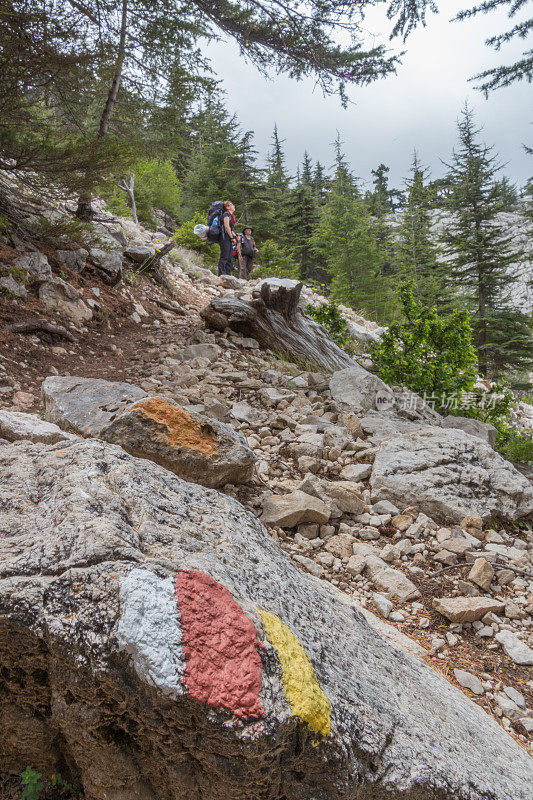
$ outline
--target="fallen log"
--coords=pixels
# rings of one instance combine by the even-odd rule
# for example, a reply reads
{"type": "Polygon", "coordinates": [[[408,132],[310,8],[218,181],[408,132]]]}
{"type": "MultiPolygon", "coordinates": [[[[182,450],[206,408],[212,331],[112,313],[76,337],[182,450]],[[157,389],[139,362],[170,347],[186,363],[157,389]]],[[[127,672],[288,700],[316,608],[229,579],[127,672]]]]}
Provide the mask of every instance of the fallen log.
{"type": "Polygon", "coordinates": [[[17,323],[7,326],[7,329],[15,333],[30,333],[38,331],[42,331],[53,334],[72,342],[76,342],[75,337],[64,327],[60,325],[51,324],[48,320],[41,318],[31,320],[17,323]]]}
{"type": "Polygon", "coordinates": [[[219,325],[225,316],[229,327],[240,334],[254,338],[265,348],[282,353],[293,361],[305,363],[311,369],[316,368],[320,370],[334,371],[354,365],[354,360],[332,340],[326,328],[305,315],[298,306],[303,283],[295,280],[271,278],[261,282],[254,291],[252,300],[248,301],[235,297],[215,297],[202,314],[205,322],[209,325],[211,319],[215,319],[219,325]]]}
{"type": "Polygon", "coordinates": [[[186,314],[185,310],[174,301],[169,302],[156,298],[153,301],[159,306],[164,309],[172,312],[180,316],[184,316],[186,314]]]}

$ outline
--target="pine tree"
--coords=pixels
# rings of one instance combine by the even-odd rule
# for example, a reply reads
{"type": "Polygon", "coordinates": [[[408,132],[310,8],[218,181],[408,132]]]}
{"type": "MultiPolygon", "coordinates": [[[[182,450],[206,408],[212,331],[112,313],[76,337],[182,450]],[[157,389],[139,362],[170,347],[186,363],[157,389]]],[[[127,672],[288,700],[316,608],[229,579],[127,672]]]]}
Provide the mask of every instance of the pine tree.
{"type": "Polygon", "coordinates": [[[448,205],[454,216],[443,237],[451,267],[449,278],[451,289],[461,296],[473,313],[474,340],[478,350],[478,364],[481,374],[491,377],[509,377],[512,382],[517,383],[520,375],[530,368],[533,362],[533,342],[527,318],[512,307],[508,291],[510,280],[509,267],[523,260],[523,254],[512,249],[512,238],[497,220],[497,214],[504,208],[505,200],[496,177],[501,167],[491,148],[479,140],[480,129],[475,127],[472,109],[465,106],[458,124],[459,144],[448,167],[451,192],[448,205]]]}
{"type": "Polygon", "coordinates": [[[241,136],[235,118],[230,117],[220,102],[215,100],[200,116],[197,122],[197,129],[192,136],[192,148],[183,182],[182,191],[185,215],[188,218],[198,211],[205,213],[214,200],[232,199],[238,211],[242,210],[243,193],[242,176],[237,168],[240,164],[239,143],[241,136]]]}
{"type": "Polygon", "coordinates": [[[317,161],[314,169],[312,184],[315,194],[320,205],[324,203],[326,199],[329,184],[324,167],[319,161],[317,161]]]}
{"type": "Polygon", "coordinates": [[[382,163],[375,169],[371,171],[373,178],[373,191],[368,194],[369,206],[370,213],[374,216],[381,218],[392,211],[392,206],[388,184],[388,178],[389,168],[382,163]]]}
{"type": "Polygon", "coordinates": [[[312,275],[317,259],[312,246],[312,236],[317,223],[318,215],[318,204],[311,185],[301,178],[295,187],[288,191],[284,208],[284,239],[300,267],[300,279],[306,282],[312,275]]]}
{"type": "Polygon", "coordinates": [[[422,166],[415,150],[413,158],[410,175],[406,180],[405,202],[402,213],[402,219],[395,248],[395,261],[397,277],[402,280],[414,281],[416,288],[416,299],[424,305],[442,305],[445,295],[443,269],[439,262],[438,249],[431,232],[431,193],[427,183],[427,169],[422,166]]]}
{"type": "Polygon", "coordinates": [[[272,145],[267,161],[267,185],[282,193],[288,188],[289,182],[289,178],[286,172],[285,163],[285,155],[283,149],[283,142],[279,137],[277,124],[275,124],[272,136],[272,145]]]}
{"type": "Polygon", "coordinates": [[[301,182],[311,187],[313,186],[313,178],[312,161],[306,149],[304,153],[302,165],[301,176],[301,182]]]}
{"type": "Polygon", "coordinates": [[[386,216],[392,212],[391,194],[388,185],[388,176],[389,168],[381,163],[376,170],[372,170],[373,180],[373,190],[367,193],[365,198],[371,215],[375,217],[375,225],[376,235],[380,251],[383,274],[390,275],[394,272],[393,257],[393,243],[391,226],[386,216]]]}
{"type": "Polygon", "coordinates": [[[266,202],[261,195],[261,172],[257,166],[257,151],[253,144],[253,132],[249,131],[242,136],[237,148],[238,152],[236,167],[241,206],[239,210],[242,224],[252,224],[255,214],[266,202]]]}
{"type": "MultiPolygon", "coordinates": [[[[531,82],[533,78],[533,49],[524,50],[519,60],[507,65],[499,65],[474,76],[473,80],[482,82],[477,87],[486,94],[494,89],[508,86],[517,81],[524,80],[531,82]]],[[[458,13],[455,19],[460,21],[471,18],[481,13],[485,14],[491,11],[500,10],[503,4],[510,6],[508,17],[512,18],[525,7],[527,0],[483,0],[480,4],[464,10],[458,13]]],[[[485,43],[497,51],[505,44],[518,38],[526,39],[533,29],[533,19],[530,18],[517,23],[508,30],[488,38],[485,43]]]]}
{"type": "Polygon", "coordinates": [[[284,140],[280,139],[276,123],[273,131],[270,150],[267,156],[266,179],[264,187],[266,202],[262,210],[261,224],[265,229],[269,238],[273,238],[287,248],[286,213],[286,205],[289,193],[290,179],[285,167],[285,155],[283,147],[284,140]]]}
{"type": "Polygon", "coordinates": [[[336,299],[375,318],[383,319],[388,301],[388,286],[381,272],[381,261],[374,223],[344,156],[339,136],[335,143],[335,170],[327,200],[320,210],[319,220],[313,235],[314,247],[323,258],[332,279],[332,295],[336,299]]]}

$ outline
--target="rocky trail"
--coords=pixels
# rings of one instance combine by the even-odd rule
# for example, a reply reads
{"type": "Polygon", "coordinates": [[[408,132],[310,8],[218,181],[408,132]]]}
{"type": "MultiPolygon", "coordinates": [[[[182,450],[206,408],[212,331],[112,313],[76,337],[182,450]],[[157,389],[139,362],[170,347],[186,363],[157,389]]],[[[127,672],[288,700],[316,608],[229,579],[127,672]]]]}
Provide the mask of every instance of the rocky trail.
{"type": "MultiPolygon", "coordinates": [[[[401,387],[386,387],[370,370],[364,346],[380,331],[354,314],[351,325],[360,335],[360,361],[332,372],[291,361],[212,313],[254,300],[257,283],[215,278],[190,252],[178,251],[164,261],[164,286],[139,273],[133,259],[125,260],[121,280],[111,286],[98,268],[70,272],[49,249],[50,271],[79,294],[51,303],[39,283],[23,298],[0,296],[0,439],[0,657],[6,689],[1,696],[0,752],[10,781],[40,752],[40,769],[59,764],[82,783],[87,800],[156,798],[309,800],[366,797],[527,800],[533,776],[529,755],[533,740],[533,491],[530,481],[492,450],[490,426],[443,419],[401,387]],[[67,327],[74,341],[49,332],[16,333],[8,326],[38,316],[67,327]],[[225,659],[240,680],[220,688],[225,659]],[[210,644],[205,632],[229,639],[225,649],[210,644]],[[213,671],[193,673],[201,663],[213,663],[213,671]],[[80,317],[80,302],[92,312],[80,317]]],[[[123,247],[154,248],[154,235],[128,226],[123,247]]],[[[304,287],[301,303],[315,301],[304,287]]]]}

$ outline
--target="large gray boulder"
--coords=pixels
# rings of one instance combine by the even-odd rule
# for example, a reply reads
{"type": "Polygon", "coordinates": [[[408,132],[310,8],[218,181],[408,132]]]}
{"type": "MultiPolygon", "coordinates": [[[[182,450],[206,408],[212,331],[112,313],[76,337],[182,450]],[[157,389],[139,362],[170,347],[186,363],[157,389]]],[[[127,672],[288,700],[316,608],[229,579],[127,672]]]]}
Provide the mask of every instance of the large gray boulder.
{"type": "Polygon", "coordinates": [[[148,397],[145,392],[130,384],[92,379],[58,377],[48,377],[43,383],[42,390],[46,405],[45,418],[68,430],[87,436],[96,437],[121,446],[126,451],[136,456],[149,459],[165,467],[186,480],[212,487],[218,487],[229,483],[238,484],[248,481],[252,476],[256,458],[243,437],[229,426],[188,409],[161,397],[148,397]]]}
{"type": "Polygon", "coordinates": [[[57,250],[56,254],[61,263],[66,267],[77,273],[81,273],[85,269],[87,258],[89,254],[85,247],[72,250],[57,250]]]}
{"type": "Polygon", "coordinates": [[[138,387],[124,382],[112,382],[100,379],[63,376],[48,376],[42,384],[42,394],[45,405],[45,415],[47,420],[70,432],[86,436],[98,436],[101,430],[109,424],[124,409],[135,402],[147,397],[147,393],[138,387]]]}
{"type": "Polygon", "coordinates": [[[0,442],[0,675],[0,771],[20,773],[28,764],[47,775],[59,769],[64,777],[80,783],[86,800],[350,800],[363,797],[378,800],[528,800],[533,773],[531,759],[497,723],[429,666],[385,639],[368,624],[350,597],[299,570],[272,540],[258,521],[231,498],[185,482],[162,468],[96,439],[52,445],[0,442]]]}
{"type": "Polygon", "coordinates": [[[122,275],[122,252],[111,248],[107,249],[92,247],[89,252],[89,258],[108,283],[114,284],[119,281],[122,275]]]}
{"type": "Polygon", "coordinates": [[[510,520],[533,516],[533,487],[527,479],[483,441],[460,430],[426,427],[393,436],[383,440],[376,455],[370,480],[373,501],[388,500],[401,506],[412,505],[436,520],[458,523],[467,515],[477,516],[486,522],[493,516],[510,520]]]}
{"type": "Polygon", "coordinates": [[[52,277],[52,271],[46,255],[38,251],[33,251],[24,253],[14,262],[16,266],[25,270],[32,281],[39,282],[50,280],[52,277]]]}
{"type": "Polygon", "coordinates": [[[8,275],[0,277],[0,294],[5,292],[13,297],[23,299],[21,300],[26,300],[28,295],[27,291],[24,285],[16,281],[10,273],[8,275]]]}
{"type": "Polygon", "coordinates": [[[85,303],[81,294],[75,287],[60,278],[55,277],[42,283],[39,288],[39,298],[45,309],[71,321],[78,325],[83,325],[92,319],[93,313],[89,306],[85,303]]]}
{"type": "Polygon", "coordinates": [[[35,442],[40,442],[50,444],[54,444],[60,441],[71,440],[77,440],[76,436],[62,430],[56,425],[41,419],[38,415],[21,412],[0,409],[0,437],[9,441],[28,440],[35,442]]]}
{"type": "Polygon", "coordinates": [[[136,263],[143,263],[149,258],[155,255],[155,247],[137,244],[127,246],[124,250],[124,255],[132,261],[136,263]]]}
{"type": "Polygon", "coordinates": [[[371,410],[389,409],[394,406],[394,396],[391,389],[379,378],[366,370],[355,362],[353,366],[334,372],[329,383],[330,392],[333,398],[342,410],[351,411],[357,414],[363,414],[371,410]]]}
{"type": "Polygon", "coordinates": [[[462,430],[471,435],[481,439],[489,444],[493,447],[495,443],[497,434],[497,430],[493,425],[471,418],[452,415],[448,415],[442,419],[442,426],[445,428],[453,428],[462,430]]]}

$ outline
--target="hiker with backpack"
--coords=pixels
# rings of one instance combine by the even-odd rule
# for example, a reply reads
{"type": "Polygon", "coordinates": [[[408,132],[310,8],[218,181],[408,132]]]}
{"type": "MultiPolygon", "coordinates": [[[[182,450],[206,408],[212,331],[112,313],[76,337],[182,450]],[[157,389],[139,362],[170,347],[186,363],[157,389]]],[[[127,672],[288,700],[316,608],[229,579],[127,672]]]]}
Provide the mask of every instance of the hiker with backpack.
{"type": "Polygon", "coordinates": [[[235,222],[235,205],[227,199],[223,204],[222,212],[219,218],[220,234],[219,242],[220,246],[220,256],[218,264],[218,275],[230,275],[232,270],[232,260],[234,244],[236,244],[237,238],[234,232],[235,222]]]}
{"type": "Polygon", "coordinates": [[[231,274],[234,247],[237,243],[237,237],[234,231],[235,223],[235,206],[230,200],[223,201],[215,201],[208,210],[207,226],[200,224],[194,225],[194,233],[204,242],[209,244],[216,243],[220,244],[220,256],[218,266],[218,275],[231,274]]]}
{"type": "Polygon", "coordinates": [[[250,226],[246,226],[243,230],[243,234],[239,235],[238,240],[239,276],[240,279],[247,280],[253,268],[253,263],[254,255],[259,252],[255,245],[255,241],[252,236],[253,230],[250,226]]]}

